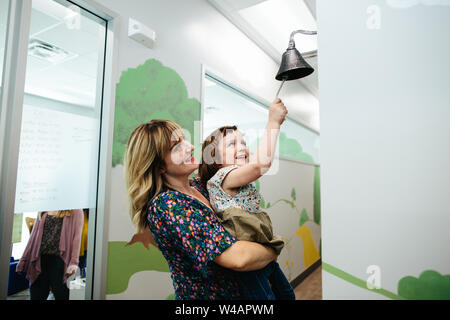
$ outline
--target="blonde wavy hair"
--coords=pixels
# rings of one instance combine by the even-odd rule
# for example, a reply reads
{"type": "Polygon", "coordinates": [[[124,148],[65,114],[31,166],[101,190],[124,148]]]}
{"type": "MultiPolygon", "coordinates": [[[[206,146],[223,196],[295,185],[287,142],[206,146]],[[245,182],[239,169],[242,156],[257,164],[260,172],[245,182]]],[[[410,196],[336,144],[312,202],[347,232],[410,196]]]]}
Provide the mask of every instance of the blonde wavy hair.
{"type": "Polygon", "coordinates": [[[142,233],[147,226],[146,211],[148,205],[162,190],[164,186],[163,176],[161,170],[164,166],[164,155],[171,149],[172,143],[178,141],[182,136],[182,128],[176,123],[169,120],[151,120],[150,122],[140,125],[134,130],[130,136],[126,147],[124,159],[125,169],[125,177],[128,195],[130,203],[130,214],[132,222],[136,227],[138,233],[142,233]]]}
{"type": "MultiPolygon", "coordinates": [[[[67,217],[72,215],[73,214],[73,210],[58,210],[56,215],[54,216],[58,218],[63,218],[67,216],[67,217]]],[[[43,214],[49,211],[38,212],[38,218],[41,219],[43,214]]]]}

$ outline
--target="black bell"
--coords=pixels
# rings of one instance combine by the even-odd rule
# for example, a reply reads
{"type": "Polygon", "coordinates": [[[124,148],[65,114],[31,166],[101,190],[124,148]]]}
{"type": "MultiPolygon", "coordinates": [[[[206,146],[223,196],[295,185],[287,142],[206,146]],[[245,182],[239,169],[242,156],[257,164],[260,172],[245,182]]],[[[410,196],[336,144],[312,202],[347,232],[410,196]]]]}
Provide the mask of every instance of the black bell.
{"type": "Polygon", "coordinates": [[[287,80],[294,80],[302,78],[307,76],[314,72],[314,70],[303,58],[297,49],[293,46],[289,46],[285,53],[282,56],[282,61],[278,72],[275,78],[280,81],[287,80]]]}

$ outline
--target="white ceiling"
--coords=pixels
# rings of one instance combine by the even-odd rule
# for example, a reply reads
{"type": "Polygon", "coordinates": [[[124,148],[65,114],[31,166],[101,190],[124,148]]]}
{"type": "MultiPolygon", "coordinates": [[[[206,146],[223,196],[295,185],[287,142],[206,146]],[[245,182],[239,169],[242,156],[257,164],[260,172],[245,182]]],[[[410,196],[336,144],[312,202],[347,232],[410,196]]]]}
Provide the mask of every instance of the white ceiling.
{"type": "MultiPolygon", "coordinates": [[[[309,30],[317,30],[315,7],[316,0],[208,0],[213,6],[234,24],[272,58],[276,62],[280,65],[282,55],[285,51],[288,45],[291,32],[298,29],[309,30]]],[[[316,71],[308,77],[298,80],[301,84],[309,90],[317,98],[318,92],[317,57],[313,56],[314,57],[306,59],[316,71]]],[[[303,53],[309,52],[317,50],[317,36],[298,34],[295,37],[296,48],[303,53]]]]}
{"type": "MultiPolygon", "coordinates": [[[[74,104],[93,107],[95,103],[99,62],[103,55],[104,36],[105,30],[103,25],[86,17],[83,13],[79,16],[79,28],[71,29],[74,16],[74,12],[56,2],[49,0],[33,0],[33,5],[30,38],[35,38],[60,48],[72,54],[71,58],[61,63],[55,64],[29,55],[27,69],[26,92],[74,104]]],[[[281,56],[287,46],[290,33],[295,29],[311,29],[316,30],[315,19],[315,4],[315,0],[207,0],[213,3],[220,3],[241,20],[240,29],[252,30],[248,35],[278,62],[281,62],[281,56]]],[[[317,71],[308,77],[298,80],[310,91],[316,96],[318,91],[317,58],[306,59],[317,71]]],[[[296,46],[301,52],[306,51],[316,46],[316,36],[295,35],[296,46]]],[[[0,19],[0,55],[3,56],[6,25],[4,19],[0,19]]],[[[0,1],[1,16],[6,10],[7,1],[0,1]]],[[[0,76],[2,71],[3,64],[0,64],[0,76]]]]}
{"type": "MultiPolygon", "coordinates": [[[[102,58],[104,53],[105,33],[105,23],[101,21],[94,21],[83,12],[78,13],[51,0],[33,0],[33,6],[31,16],[30,39],[36,39],[52,45],[70,53],[68,58],[58,63],[54,63],[28,54],[26,77],[25,92],[51,99],[89,107],[95,107],[97,86],[97,76],[103,63],[102,58]]],[[[1,45],[4,52],[4,40],[1,45]]],[[[1,1],[3,6],[5,1],[1,1]]]]}
{"type": "MultiPolygon", "coordinates": [[[[271,43],[271,44],[278,52],[282,54],[288,46],[290,35],[292,31],[300,29],[307,30],[317,30],[316,22],[305,3],[299,0],[266,0],[252,6],[238,10],[238,14],[271,43]]],[[[317,50],[317,41],[316,36],[311,36],[300,34],[295,36],[296,46],[300,52],[308,52],[317,50]]]]}

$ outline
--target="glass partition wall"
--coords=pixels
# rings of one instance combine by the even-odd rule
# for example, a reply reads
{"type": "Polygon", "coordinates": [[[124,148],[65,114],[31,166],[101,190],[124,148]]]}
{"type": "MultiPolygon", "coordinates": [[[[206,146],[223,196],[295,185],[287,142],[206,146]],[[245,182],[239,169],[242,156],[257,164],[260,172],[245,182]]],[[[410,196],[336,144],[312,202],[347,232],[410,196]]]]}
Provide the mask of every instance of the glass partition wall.
{"type": "MultiPolygon", "coordinates": [[[[29,30],[24,77],[24,87],[19,136],[11,137],[8,143],[18,147],[17,162],[8,166],[9,173],[15,170],[15,193],[8,210],[2,210],[2,216],[10,215],[11,208],[14,214],[11,229],[10,258],[7,299],[66,299],[77,300],[91,297],[92,292],[86,292],[86,276],[94,255],[87,248],[95,248],[88,241],[94,241],[90,227],[95,229],[100,157],[100,139],[102,128],[103,89],[108,21],[74,3],[63,0],[32,0],[31,7],[20,9],[29,12],[29,30]],[[41,270],[38,278],[31,276],[36,267],[25,261],[36,258],[41,270]],[[62,280],[53,284],[55,277],[62,280]]],[[[9,247],[2,242],[2,251],[9,247]]],[[[0,31],[5,34],[3,22],[0,31]]],[[[7,227],[6,222],[2,227],[3,232],[7,227]]],[[[2,183],[2,192],[7,190],[2,183]]],[[[3,57],[4,45],[0,52],[3,57]]]]}
{"type": "Polygon", "coordinates": [[[1,94],[3,86],[3,73],[4,63],[5,49],[7,30],[7,26],[9,7],[9,1],[1,1],[0,4],[0,101],[1,99],[1,94]]]}

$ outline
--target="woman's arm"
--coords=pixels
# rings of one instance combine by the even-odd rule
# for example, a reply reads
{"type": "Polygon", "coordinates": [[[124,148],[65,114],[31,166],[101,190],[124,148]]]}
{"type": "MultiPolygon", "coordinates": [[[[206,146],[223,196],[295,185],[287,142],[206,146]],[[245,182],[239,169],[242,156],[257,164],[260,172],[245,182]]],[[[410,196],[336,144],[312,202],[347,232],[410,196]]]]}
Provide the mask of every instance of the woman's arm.
{"type": "Polygon", "coordinates": [[[71,218],[73,219],[74,229],[73,228],[74,233],[72,236],[72,244],[71,242],[72,250],[72,254],[69,262],[69,266],[72,265],[78,265],[79,259],[80,249],[81,243],[82,227],[83,229],[84,216],[83,212],[80,208],[75,210],[74,209],[71,218]]]}
{"type": "Polygon", "coordinates": [[[16,267],[16,272],[21,273],[25,271],[24,269],[26,264],[28,264],[28,262],[31,258],[31,252],[33,248],[31,247],[36,244],[38,235],[40,227],[41,219],[37,217],[32,230],[24,252],[21,259],[16,267]]]}
{"type": "Polygon", "coordinates": [[[274,249],[255,242],[245,241],[237,241],[214,259],[214,262],[222,266],[223,267],[237,271],[249,271],[258,270],[263,268],[272,261],[276,260],[277,256],[274,249]]]}
{"type": "Polygon", "coordinates": [[[276,144],[280,129],[281,124],[284,122],[287,110],[283,103],[280,99],[277,99],[270,105],[268,121],[265,131],[260,141],[256,152],[251,157],[249,163],[230,172],[223,180],[222,187],[224,190],[228,190],[240,187],[256,180],[269,170],[274,156],[276,144]]]}
{"type": "Polygon", "coordinates": [[[261,269],[278,257],[273,249],[255,242],[243,241],[238,241],[225,230],[212,212],[203,212],[193,211],[188,215],[184,202],[175,202],[168,204],[173,198],[167,194],[163,194],[153,201],[150,207],[148,220],[150,231],[154,236],[159,249],[163,252],[169,248],[183,253],[193,264],[193,269],[206,275],[208,262],[213,261],[226,268],[238,271],[248,271],[261,269]],[[180,216],[180,219],[172,219],[173,215],[180,216]]]}

